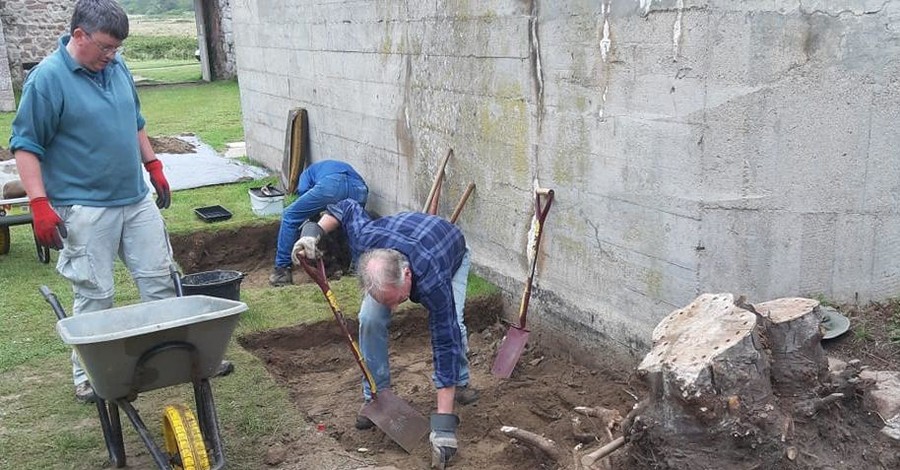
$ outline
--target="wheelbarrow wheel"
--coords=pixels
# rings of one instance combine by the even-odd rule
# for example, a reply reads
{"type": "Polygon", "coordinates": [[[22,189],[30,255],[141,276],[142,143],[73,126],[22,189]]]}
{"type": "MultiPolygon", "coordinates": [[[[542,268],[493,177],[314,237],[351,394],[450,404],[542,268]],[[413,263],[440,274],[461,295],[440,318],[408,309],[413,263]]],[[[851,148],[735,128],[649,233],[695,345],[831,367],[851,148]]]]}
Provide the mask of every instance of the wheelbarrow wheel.
{"type": "Polygon", "coordinates": [[[163,417],[163,429],[166,451],[169,455],[175,469],[188,470],[210,470],[209,458],[197,420],[193,412],[188,408],[181,405],[170,405],[165,407],[163,417]]]}

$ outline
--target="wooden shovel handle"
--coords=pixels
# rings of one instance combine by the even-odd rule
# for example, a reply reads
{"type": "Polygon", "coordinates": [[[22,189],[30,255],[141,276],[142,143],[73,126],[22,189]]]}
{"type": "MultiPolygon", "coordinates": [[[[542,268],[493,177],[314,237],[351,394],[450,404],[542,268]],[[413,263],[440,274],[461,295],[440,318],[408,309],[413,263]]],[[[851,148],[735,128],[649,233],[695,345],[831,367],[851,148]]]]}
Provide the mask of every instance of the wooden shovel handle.
{"type": "Polygon", "coordinates": [[[356,361],[369,385],[372,397],[375,398],[377,394],[377,387],[374,379],[361,353],[360,349],[349,330],[341,310],[339,307],[335,296],[330,288],[325,271],[324,261],[319,257],[317,267],[312,266],[308,260],[301,256],[300,263],[304,270],[319,286],[323,293],[348,343],[356,361]]]}
{"type": "Polygon", "coordinates": [[[470,183],[464,193],[456,207],[450,219],[449,220],[451,224],[455,223],[461,213],[463,208],[472,192],[474,191],[475,187],[475,183],[470,183]]]}
{"type": "Polygon", "coordinates": [[[535,216],[537,222],[533,236],[532,261],[529,275],[526,282],[526,286],[520,303],[519,314],[519,328],[525,329],[526,325],[528,307],[531,295],[534,276],[536,269],[537,259],[544,226],[554,195],[554,189],[539,188],[535,190],[535,216]],[[541,196],[545,196],[546,204],[542,209],[541,196]]]}
{"type": "Polygon", "coordinates": [[[453,150],[451,147],[446,155],[440,165],[424,206],[422,212],[428,213],[435,201],[435,197],[438,189],[442,182],[445,168],[450,158],[453,154],[453,150]]]}

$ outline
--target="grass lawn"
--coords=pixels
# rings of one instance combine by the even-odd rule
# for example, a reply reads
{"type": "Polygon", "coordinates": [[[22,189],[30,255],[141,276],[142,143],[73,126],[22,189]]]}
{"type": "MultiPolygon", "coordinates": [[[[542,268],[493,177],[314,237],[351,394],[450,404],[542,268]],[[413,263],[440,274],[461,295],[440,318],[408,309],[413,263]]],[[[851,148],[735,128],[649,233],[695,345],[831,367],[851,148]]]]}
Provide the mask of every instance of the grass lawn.
{"type": "Polygon", "coordinates": [[[128,61],[127,63],[135,78],[136,82],[140,84],[149,83],[176,83],[200,81],[202,78],[200,67],[200,63],[193,59],[187,60],[180,60],[158,59],[157,60],[137,61],[128,61]]]}
{"type": "MultiPolygon", "coordinates": [[[[71,286],[54,271],[58,253],[53,251],[51,265],[38,263],[29,226],[11,226],[11,253],[0,256],[0,440],[0,469],[95,469],[107,466],[107,456],[95,407],[75,404],[69,361],[70,351],[55,332],[55,315],[37,290],[44,284],[56,293],[67,312],[72,306],[71,286]]],[[[310,426],[256,357],[242,349],[233,338],[225,355],[236,364],[236,373],[213,381],[214,395],[230,469],[263,468],[268,445],[286,438],[295,438],[310,426]]],[[[139,89],[150,135],[170,135],[191,131],[221,151],[225,143],[243,139],[236,82],[218,82],[209,84],[151,87],[139,89]]],[[[271,223],[274,217],[260,218],[251,212],[246,188],[275,181],[271,179],[174,192],[172,207],[163,212],[171,233],[229,229],[251,224],[271,223]],[[213,225],[198,220],[192,208],[217,203],[232,209],[233,219],[213,225]]],[[[315,285],[279,287],[241,288],[241,298],[250,308],[241,317],[234,337],[253,332],[331,318],[331,312],[315,285]]],[[[161,443],[161,412],[166,404],[181,403],[194,408],[191,386],[179,385],[141,394],[135,404],[157,443],[161,443]]],[[[152,466],[145,448],[127,418],[122,415],[126,452],[132,468],[152,466]]],[[[330,284],[348,316],[358,311],[360,297],[355,279],[348,276],[330,284]]],[[[116,266],[116,305],[138,303],[138,293],[123,265],[116,266]]],[[[470,277],[469,296],[493,292],[495,288],[474,276],[470,277]]],[[[0,114],[0,138],[8,138],[12,113],[0,114]]]]}

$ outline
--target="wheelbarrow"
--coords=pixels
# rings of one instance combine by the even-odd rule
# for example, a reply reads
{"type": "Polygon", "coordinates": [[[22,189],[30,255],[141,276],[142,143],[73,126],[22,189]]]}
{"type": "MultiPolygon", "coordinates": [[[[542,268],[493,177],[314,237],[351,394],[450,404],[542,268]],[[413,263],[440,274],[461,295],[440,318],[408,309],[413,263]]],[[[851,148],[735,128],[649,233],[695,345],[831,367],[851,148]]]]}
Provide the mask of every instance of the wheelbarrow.
{"type": "MultiPolygon", "coordinates": [[[[160,469],[206,470],[225,468],[225,456],[209,379],[216,375],[240,314],[249,308],[243,302],[201,295],[171,298],[93,312],[67,317],[55,294],[42,285],[40,291],[59,319],[55,327],[63,341],[74,348],[95,392],[97,409],[110,462],[116,468],[125,467],[126,460],[119,409],[124,411],[160,469]],[[164,450],[156,444],[133,404],[139,393],[183,383],[192,383],[198,417],[187,406],[169,405],[163,411],[164,450]]],[[[180,283],[176,282],[177,291],[181,294],[180,283]]]]}

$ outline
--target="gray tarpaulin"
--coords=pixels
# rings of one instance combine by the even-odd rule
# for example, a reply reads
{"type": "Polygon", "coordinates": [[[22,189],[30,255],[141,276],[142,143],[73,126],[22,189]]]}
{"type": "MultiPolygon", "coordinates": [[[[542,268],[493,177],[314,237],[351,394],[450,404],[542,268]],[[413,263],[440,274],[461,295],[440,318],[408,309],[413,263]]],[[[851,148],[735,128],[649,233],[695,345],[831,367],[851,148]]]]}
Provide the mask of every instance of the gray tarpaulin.
{"type": "MultiPolygon", "coordinates": [[[[176,137],[195,146],[195,153],[179,154],[158,153],[157,157],[163,162],[165,175],[173,191],[212,185],[259,179],[269,176],[270,172],[266,169],[224,157],[194,136],[186,135],[176,137]]],[[[145,177],[149,185],[149,174],[145,173],[145,177]]]]}

